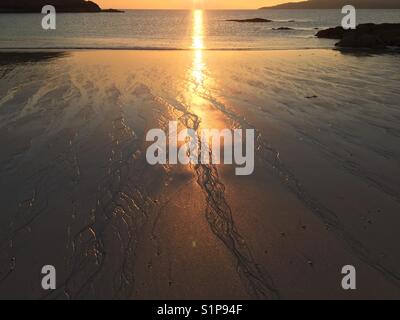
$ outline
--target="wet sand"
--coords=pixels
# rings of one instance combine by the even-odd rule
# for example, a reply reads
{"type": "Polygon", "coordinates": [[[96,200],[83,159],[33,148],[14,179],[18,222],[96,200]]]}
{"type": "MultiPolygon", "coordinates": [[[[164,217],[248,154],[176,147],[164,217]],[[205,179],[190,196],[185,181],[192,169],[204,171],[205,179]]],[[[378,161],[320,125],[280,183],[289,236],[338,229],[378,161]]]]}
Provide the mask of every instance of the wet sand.
{"type": "Polygon", "coordinates": [[[0,247],[0,298],[45,299],[255,299],[400,299],[400,234],[400,107],[399,55],[359,55],[328,50],[256,51],[195,51],[92,51],[37,53],[0,53],[0,247]],[[147,164],[145,134],[152,128],[168,128],[168,121],[178,121],[181,128],[255,128],[257,136],[255,173],[249,176],[236,176],[233,165],[153,166],[147,164]],[[57,290],[49,293],[41,289],[41,267],[49,264],[57,268],[57,290]],[[344,291],[341,287],[341,268],[353,264],[357,270],[357,291],[344,291]]]}

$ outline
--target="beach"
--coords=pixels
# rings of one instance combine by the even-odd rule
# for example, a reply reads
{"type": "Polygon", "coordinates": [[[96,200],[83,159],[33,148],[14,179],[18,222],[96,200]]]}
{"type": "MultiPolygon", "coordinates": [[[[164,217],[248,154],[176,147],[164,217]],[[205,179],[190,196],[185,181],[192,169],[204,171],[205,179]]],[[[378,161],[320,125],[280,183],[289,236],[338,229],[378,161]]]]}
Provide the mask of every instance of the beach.
{"type": "Polygon", "coordinates": [[[329,49],[252,51],[204,50],[200,46],[191,50],[51,50],[0,53],[0,194],[0,297],[30,299],[288,299],[400,299],[400,253],[398,249],[400,220],[400,128],[399,56],[395,54],[347,53],[329,49]],[[150,165],[146,160],[146,133],[153,128],[167,129],[169,121],[177,121],[181,128],[256,129],[255,171],[251,176],[236,176],[234,165],[150,165]],[[40,286],[41,267],[52,264],[57,270],[57,290],[44,292],[40,286]],[[357,269],[357,290],[343,291],[341,269],[351,264],[357,269]]]}

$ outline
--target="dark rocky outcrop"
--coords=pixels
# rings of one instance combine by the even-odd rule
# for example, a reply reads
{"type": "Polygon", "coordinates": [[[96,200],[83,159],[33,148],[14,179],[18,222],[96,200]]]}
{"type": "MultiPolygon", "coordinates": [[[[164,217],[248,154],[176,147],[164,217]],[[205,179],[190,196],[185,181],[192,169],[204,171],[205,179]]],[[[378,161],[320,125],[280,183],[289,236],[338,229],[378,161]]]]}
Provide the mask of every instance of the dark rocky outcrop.
{"type": "Polygon", "coordinates": [[[336,39],[340,40],[335,46],[346,48],[359,48],[382,49],[392,46],[400,47],[400,24],[371,24],[361,24],[354,30],[345,30],[341,27],[331,28],[319,31],[316,35],[319,38],[336,39]]]}
{"type": "Polygon", "coordinates": [[[336,28],[331,28],[319,31],[316,35],[318,38],[335,39],[342,39],[346,31],[341,27],[334,27],[336,28]]]}
{"type": "Polygon", "coordinates": [[[126,11],[115,9],[103,9],[102,12],[111,13],[123,13],[126,11]]]}
{"type": "Polygon", "coordinates": [[[265,19],[259,18],[255,18],[251,19],[237,19],[225,20],[231,22],[248,23],[265,23],[272,22],[272,20],[265,19]]]}
{"type": "Polygon", "coordinates": [[[41,12],[43,6],[48,5],[52,5],[56,8],[57,12],[101,12],[101,8],[94,2],[90,1],[78,0],[0,0],[0,13],[30,13],[41,12]]]}
{"type": "Polygon", "coordinates": [[[294,30],[293,28],[287,27],[280,27],[276,28],[273,28],[273,30],[280,31],[287,31],[294,30]]]}

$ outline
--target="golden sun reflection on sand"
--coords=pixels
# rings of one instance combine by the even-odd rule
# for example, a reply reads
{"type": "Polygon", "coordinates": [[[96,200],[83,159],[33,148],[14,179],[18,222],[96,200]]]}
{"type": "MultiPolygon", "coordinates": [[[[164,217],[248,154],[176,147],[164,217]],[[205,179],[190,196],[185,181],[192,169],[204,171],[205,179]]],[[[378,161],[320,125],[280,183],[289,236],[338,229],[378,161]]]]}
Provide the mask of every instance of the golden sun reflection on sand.
{"type": "Polygon", "coordinates": [[[209,75],[209,71],[205,59],[205,51],[206,47],[205,42],[206,38],[205,31],[205,10],[198,9],[193,10],[192,35],[192,44],[193,56],[191,65],[187,75],[187,86],[185,90],[185,98],[187,105],[190,105],[190,110],[200,118],[200,127],[211,128],[218,128],[221,126],[225,126],[225,124],[220,122],[215,111],[210,106],[210,104],[205,97],[208,93],[210,89],[210,85],[214,82],[209,75]]]}
{"type": "Polygon", "coordinates": [[[202,124],[206,120],[205,103],[204,99],[201,97],[205,90],[206,72],[205,74],[206,65],[204,61],[204,56],[203,51],[205,48],[204,40],[205,36],[204,27],[204,11],[200,9],[193,10],[192,42],[193,57],[191,66],[188,73],[188,86],[186,92],[189,103],[193,112],[195,112],[200,117],[202,124]]]}
{"type": "Polygon", "coordinates": [[[204,79],[204,71],[205,65],[203,60],[204,38],[204,14],[203,10],[193,10],[193,22],[192,45],[192,49],[194,49],[194,56],[192,68],[192,75],[194,80],[199,87],[204,79]]]}

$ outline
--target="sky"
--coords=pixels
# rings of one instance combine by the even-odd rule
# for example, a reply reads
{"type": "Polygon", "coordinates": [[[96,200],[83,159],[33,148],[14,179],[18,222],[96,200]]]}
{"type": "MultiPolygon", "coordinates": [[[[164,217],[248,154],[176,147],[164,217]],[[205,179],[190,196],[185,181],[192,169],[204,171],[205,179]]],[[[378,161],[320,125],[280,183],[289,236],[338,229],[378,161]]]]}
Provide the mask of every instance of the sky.
{"type": "Polygon", "coordinates": [[[255,9],[260,7],[273,5],[290,2],[297,2],[301,0],[93,0],[103,8],[107,8],[140,9],[189,9],[193,8],[194,4],[200,5],[205,9],[255,9]]]}

